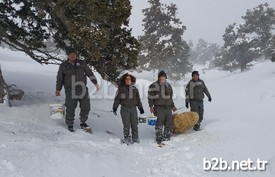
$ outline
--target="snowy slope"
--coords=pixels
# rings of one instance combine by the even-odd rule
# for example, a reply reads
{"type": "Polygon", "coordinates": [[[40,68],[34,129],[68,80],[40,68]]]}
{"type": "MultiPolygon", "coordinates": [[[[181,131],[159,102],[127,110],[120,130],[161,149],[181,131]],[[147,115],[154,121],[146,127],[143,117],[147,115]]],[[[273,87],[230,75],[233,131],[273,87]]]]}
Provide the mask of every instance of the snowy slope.
{"type": "MultiPolygon", "coordinates": [[[[263,172],[203,172],[203,158],[221,157],[227,161],[234,160],[261,159],[270,161],[269,169],[273,167],[273,176],[275,176],[274,168],[275,158],[275,141],[274,137],[275,131],[275,64],[268,62],[258,64],[250,71],[236,74],[214,70],[201,74],[201,78],[205,81],[213,97],[213,103],[204,102],[206,109],[203,130],[199,132],[189,131],[184,135],[176,136],[163,148],[158,148],[154,142],[154,128],[143,124],[139,125],[141,144],[131,146],[121,145],[118,137],[108,134],[104,131],[108,130],[120,137],[122,136],[122,124],[119,116],[115,116],[110,112],[112,105],[115,88],[106,82],[102,82],[102,89],[97,94],[93,92],[93,85],[89,84],[90,91],[92,96],[92,109],[88,123],[93,128],[94,134],[90,135],[79,130],[75,133],[68,132],[63,120],[49,120],[49,104],[64,100],[64,97],[58,98],[54,97],[55,79],[58,66],[42,66],[32,61],[22,54],[0,49],[0,63],[7,82],[16,84],[27,93],[23,102],[16,102],[14,107],[10,108],[0,105],[0,177],[80,177],[84,176],[107,177],[126,177],[130,176],[145,177],[166,177],[225,176],[272,177],[270,169],[263,172]],[[96,98],[108,93],[108,98],[102,99],[96,98]]],[[[155,74],[151,73],[136,74],[141,91],[146,93],[146,88],[153,80],[155,74]]],[[[178,107],[184,106],[183,87],[190,78],[175,84],[176,96],[175,101],[178,107]]],[[[143,100],[144,107],[149,108],[145,94],[143,100]]],[[[76,119],[75,126],[77,129],[80,121],[76,119]]],[[[145,114],[149,114],[148,109],[145,114]]]]}

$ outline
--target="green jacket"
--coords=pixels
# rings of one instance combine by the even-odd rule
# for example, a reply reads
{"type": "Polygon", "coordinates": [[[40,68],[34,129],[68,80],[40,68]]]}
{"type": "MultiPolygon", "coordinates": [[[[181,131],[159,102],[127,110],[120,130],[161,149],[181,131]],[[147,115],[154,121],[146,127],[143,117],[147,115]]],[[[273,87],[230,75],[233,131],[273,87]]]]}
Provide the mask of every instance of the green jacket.
{"type": "Polygon", "coordinates": [[[69,60],[67,60],[60,65],[57,76],[56,86],[56,90],[61,90],[64,85],[64,87],[65,89],[70,88],[72,88],[72,81],[73,77],[75,78],[74,81],[77,82],[83,82],[86,86],[87,82],[87,77],[89,77],[92,82],[96,85],[97,84],[97,80],[95,77],[93,72],[92,71],[84,61],[80,60],[78,60],[74,63],[69,62],[69,60]]]}
{"type": "Polygon", "coordinates": [[[172,86],[168,83],[162,85],[158,82],[160,81],[157,81],[153,83],[149,86],[148,95],[148,102],[150,107],[156,106],[160,106],[170,108],[174,108],[175,106],[173,99],[173,91],[172,86]]]}
{"type": "Polygon", "coordinates": [[[201,101],[204,99],[204,94],[206,94],[208,98],[211,98],[211,96],[203,80],[199,79],[198,81],[192,81],[194,80],[189,81],[189,82],[186,87],[186,101],[189,102],[190,100],[201,101]]]}
{"type": "Polygon", "coordinates": [[[139,110],[143,109],[143,106],[141,102],[139,93],[138,89],[134,86],[133,85],[129,86],[123,85],[124,86],[120,86],[117,91],[113,106],[113,110],[117,110],[118,106],[121,105],[121,106],[130,108],[135,107],[137,106],[139,110]]]}

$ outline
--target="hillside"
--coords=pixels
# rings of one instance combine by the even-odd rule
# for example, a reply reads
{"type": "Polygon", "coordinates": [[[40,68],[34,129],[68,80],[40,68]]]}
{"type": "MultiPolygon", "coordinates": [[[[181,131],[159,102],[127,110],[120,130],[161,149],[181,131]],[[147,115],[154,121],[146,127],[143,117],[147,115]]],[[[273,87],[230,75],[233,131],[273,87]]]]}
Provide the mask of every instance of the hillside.
{"type": "MultiPolygon", "coordinates": [[[[122,137],[122,125],[120,116],[114,116],[111,112],[115,88],[108,83],[101,82],[102,88],[98,93],[93,92],[94,86],[89,82],[92,110],[87,123],[92,126],[94,134],[90,135],[79,130],[75,133],[68,132],[63,120],[49,120],[49,104],[64,100],[64,92],[61,98],[56,98],[54,94],[57,66],[42,66],[32,61],[23,54],[0,49],[0,63],[7,82],[15,84],[26,92],[24,100],[15,102],[14,107],[10,108],[0,104],[0,177],[82,177],[86,176],[105,177],[136,177],[169,177],[222,176],[229,177],[233,176],[244,177],[270,177],[275,176],[275,128],[275,64],[268,61],[256,64],[250,71],[233,73],[215,70],[206,71],[201,77],[207,85],[214,99],[211,103],[205,102],[205,119],[201,132],[189,131],[185,134],[173,137],[164,148],[158,148],[154,141],[154,128],[143,124],[139,124],[141,143],[131,146],[121,145],[118,137],[107,134],[106,129],[118,136],[122,137]],[[207,172],[203,171],[203,157],[210,159],[214,157],[222,158],[228,161],[235,160],[260,159],[269,161],[268,169],[263,172],[207,172]],[[104,94],[109,93],[106,99],[98,99],[104,94]]],[[[175,102],[178,107],[184,107],[183,87],[190,78],[188,77],[185,81],[181,81],[175,84],[176,96],[175,102]]],[[[145,93],[149,83],[153,81],[155,74],[151,73],[136,74],[138,81],[138,85],[143,85],[145,89],[139,89],[145,93]]],[[[146,114],[150,114],[145,94],[142,102],[146,110],[146,114]]],[[[79,127],[79,120],[77,119],[75,127],[79,127]]]]}

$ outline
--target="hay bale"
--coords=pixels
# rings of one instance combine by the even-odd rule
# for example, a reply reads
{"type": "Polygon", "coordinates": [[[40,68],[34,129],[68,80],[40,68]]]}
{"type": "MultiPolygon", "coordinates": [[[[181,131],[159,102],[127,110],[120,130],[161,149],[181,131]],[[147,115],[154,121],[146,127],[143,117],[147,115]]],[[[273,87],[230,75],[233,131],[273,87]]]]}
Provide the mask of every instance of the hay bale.
{"type": "Polygon", "coordinates": [[[179,134],[183,133],[187,130],[191,128],[196,124],[198,123],[199,119],[199,115],[195,112],[186,112],[178,114],[176,113],[174,116],[174,124],[175,126],[174,133],[179,134]]]}

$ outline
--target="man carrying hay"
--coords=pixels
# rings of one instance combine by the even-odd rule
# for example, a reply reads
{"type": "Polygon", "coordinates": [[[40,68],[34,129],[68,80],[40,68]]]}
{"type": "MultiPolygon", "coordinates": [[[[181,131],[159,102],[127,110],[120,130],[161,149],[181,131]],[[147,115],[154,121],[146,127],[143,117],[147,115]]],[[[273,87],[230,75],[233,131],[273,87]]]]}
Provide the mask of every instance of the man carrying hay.
{"type": "Polygon", "coordinates": [[[163,140],[169,141],[171,136],[173,132],[174,126],[172,111],[176,111],[177,109],[173,101],[173,91],[172,87],[167,81],[167,76],[165,72],[161,71],[158,75],[158,81],[157,81],[153,83],[149,86],[148,94],[148,98],[150,110],[150,112],[157,116],[157,120],[155,129],[156,133],[156,141],[159,145],[163,140]],[[164,127],[164,133],[163,130],[163,125],[164,127]]]}
{"type": "Polygon", "coordinates": [[[211,102],[212,100],[211,96],[204,82],[204,81],[199,78],[199,72],[197,71],[193,71],[192,74],[192,80],[190,81],[189,82],[186,87],[186,107],[189,108],[189,104],[190,102],[191,111],[196,112],[199,114],[199,119],[198,123],[192,128],[196,131],[199,131],[200,129],[200,125],[203,119],[204,109],[203,98],[204,100],[204,94],[206,94],[208,98],[208,101],[211,102]]]}

